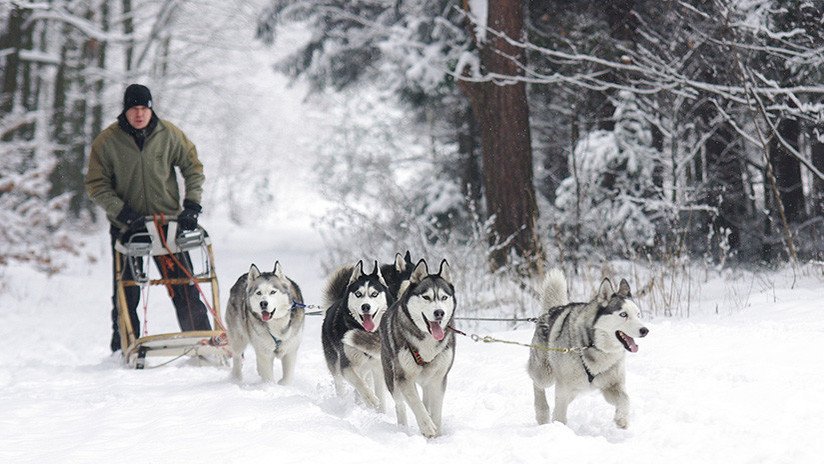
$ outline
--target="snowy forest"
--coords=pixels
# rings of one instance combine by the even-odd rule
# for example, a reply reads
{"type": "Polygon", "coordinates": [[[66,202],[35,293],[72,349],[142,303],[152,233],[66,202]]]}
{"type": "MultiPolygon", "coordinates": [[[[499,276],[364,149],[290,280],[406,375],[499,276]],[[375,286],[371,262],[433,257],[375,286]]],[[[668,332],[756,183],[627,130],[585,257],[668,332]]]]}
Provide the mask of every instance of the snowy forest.
{"type": "MultiPolygon", "coordinates": [[[[102,463],[128,459],[143,463],[361,463],[484,462],[801,464],[819,462],[824,454],[824,370],[818,368],[824,337],[824,0],[0,0],[0,369],[0,463],[102,463]],[[137,301],[126,300],[107,215],[86,193],[85,181],[94,140],[124,112],[124,90],[134,82],[151,88],[152,113],[180,129],[195,146],[205,177],[197,224],[208,230],[211,281],[200,293],[217,336],[184,330],[172,286],[150,285],[165,267],[145,265],[137,301]],[[384,411],[369,406],[346,381],[340,389],[326,350],[327,315],[344,306],[325,291],[343,266],[394,271],[407,250],[413,264],[424,258],[433,272],[445,259],[454,304],[445,340],[455,342],[437,437],[425,438],[419,423],[399,424],[394,395],[384,411]],[[596,329],[620,350],[620,376],[630,398],[628,429],[616,421],[618,411],[606,390],[580,392],[565,422],[542,423],[529,360],[537,349],[571,356],[583,390],[606,378],[584,356],[600,350],[595,341],[552,345],[536,337],[565,330],[596,333],[595,321],[628,319],[630,308],[644,323],[644,332],[596,329]],[[224,344],[238,333],[228,321],[254,270],[287,276],[300,291],[277,300],[297,336],[292,381],[279,384],[287,363],[272,361],[273,380],[262,376],[258,347],[235,348],[224,344]],[[130,318],[142,337],[190,343],[142,360],[145,344],[121,350],[130,318]],[[541,283],[554,267],[565,277],[569,304],[548,298],[541,283]],[[550,315],[559,308],[586,307],[593,327],[582,318],[550,315]],[[616,285],[621,311],[602,299],[607,277],[616,285]],[[243,358],[242,379],[229,365],[243,358]],[[131,301],[137,312],[123,318],[131,301]]],[[[397,302],[386,299],[380,334],[414,291],[411,265],[397,302]]],[[[262,335],[267,357],[281,345],[273,309],[262,335]]],[[[191,250],[192,273],[206,258],[191,250]]],[[[417,359],[412,342],[397,345],[417,359]]],[[[561,396],[549,388],[553,413],[561,396]]],[[[393,359],[379,350],[373,360],[393,359]]]]}
{"type": "MultiPolygon", "coordinates": [[[[824,223],[824,3],[807,0],[637,0],[423,1],[379,0],[166,1],[150,0],[1,0],[0,5],[0,154],[0,266],[24,261],[49,270],[60,253],[71,253],[83,228],[105,220],[83,191],[83,175],[92,139],[117,116],[123,88],[133,81],[151,86],[167,116],[193,125],[205,123],[194,102],[225,93],[237,75],[204,71],[225,53],[243,53],[250,43],[272,50],[272,60],[263,67],[305,90],[304,101],[326,114],[304,147],[316,176],[313,186],[331,203],[314,224],[325,236],[331,263],[378,248],[384,256],[407,248],[440,256],[461,249],[473,267],[517,275],[541,268],[546,261],[572,263],[622,259],[656,262],[701,261],[717,267],[822,260],[824,223]]],[[[277,208],[277,200],[266,195],[268,167],[255,165],[240,141],[220,147],[219,159],[207,160],[209,209],[223,204],[233,223],[252,227],[263,206],[277,208]]],[[[241,141],[240,121],[255,119],[246,101],[209,129],[241,141]]]]}

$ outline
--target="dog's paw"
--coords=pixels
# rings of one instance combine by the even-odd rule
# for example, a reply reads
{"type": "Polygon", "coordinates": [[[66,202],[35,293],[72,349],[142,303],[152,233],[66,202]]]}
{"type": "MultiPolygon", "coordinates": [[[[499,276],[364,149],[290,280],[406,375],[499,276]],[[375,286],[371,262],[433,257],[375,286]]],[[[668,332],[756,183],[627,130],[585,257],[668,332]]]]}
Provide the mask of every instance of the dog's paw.
{"type": "Polygon", "coordinates": [[[372,408],[377,410],[381,413],[383,411],[381,403],[377,396],[371,392],[367,391],[363,396],[364,401],[372,408]]]}
{"type": "Polygon", "coordinates": [[[419,427],[422,435],[427,438],[435,438],[438,434],[438,429],[434,423],[431,419],[427,417],[419,423],[419,427]]]}
{"type": "Polygon", "coordinates": [[[615,419],[615,423],[619,428],[623,429],[627,429],[628,427],[628,422],[627,418],[623,417],[616,417],[615,419]]]}
{"type": "Polygon", "coordinates": [[[282,386],[286,386],[291,384],[291,379],[284,378],[283,378],[277,382],[277,384],[282,386]]]}

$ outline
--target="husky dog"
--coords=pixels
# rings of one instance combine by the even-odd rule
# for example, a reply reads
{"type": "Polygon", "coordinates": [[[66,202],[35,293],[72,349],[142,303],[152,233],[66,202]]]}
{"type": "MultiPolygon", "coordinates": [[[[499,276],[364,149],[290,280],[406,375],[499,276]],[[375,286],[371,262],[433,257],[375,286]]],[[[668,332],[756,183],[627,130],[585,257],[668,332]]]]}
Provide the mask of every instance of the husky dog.
{"type": "Polygon", "coordinates": [[[284,275],[281,265],[276,261],[273,272],[261,272],[253,263],[248,273],[241,275],[230,291],[230,296],[226,311],[227,333],[233,354],[232,376],[238,381],[242,379],[243,352],[247,345],[251,344],[255,352],[257,364],[257,371],[265,382],[274,382],[273,365],[275,357],[281,359],[283,376],[278,384],[289,384],[293,376],[297,351],[300,344],[304,320],[303,298],[300,289],[296,283],[284,275]]]}
{"type": "Polygon", "coordinates": [[[633,338],[646,336],[649,331],[640,320],[640,308],[632,301],[629,284],[623,278],[616,293],[609,279],[604,279],[595,298],[587,303],[568,303],[567,286],[563,273],[553,268],[544,279],[542,303],[544,312],[537,322],[528,363],[528,372],[533,381],[535,414],[539,425],[549,422],[549,408],[544,389],[555,384],[555,406],[553,420],[566,424],[568,406],[579,393],[591,389],[599,389],[607,401],[616,407],[614,421],[619,428],[628,427],[629,399],[625,389],[625,353],[639,350],[633,338]],[[579,348],[571,352],[561,352],[540,348],[579,348]]]}
{"type": "Polygon", "coordinates": [[[394,400],[398,423],[403,426],[407,425],[406,404],[412,409],[422,434],[427,437],[436,437],[441,427],[442,407],[448,373],[453,363],[455,348],[455,334],[447,330],[457,306],[448,263],[443,259],[438,274],[429,274],[426,261],[421,259],[406,282],[401,286],[399,299],[390,309],[381,326],[381,353],[385,382],[394,400]],[[419,396],[416,383],[422,385],[423,401],[419,396]]]}
{"type": "MultiPolygon", "coordinates": [[[[403,281],[408,279],[414,267],[411,258],[411,253],[407,250],[403,257],[400,253],[396,253],[394,262],[390,264],[384,264],[380,266],[380,273],[388,287],[393,300],[397,299],[400,287],[403,281]]],[[[327,308],[346,295],[347,289],[349,285],[349,279],[354,268],[353,266],[345,266],[337,270],[328,282],[324,294],[324,306],[327,308]]]]}
{"type": "Polygon", "coordinates": [[[394,263],[381,265],[380,271],[388,285],[390,292],[396,300],[399,296],[399,291],[403,281],[407,280],[411,274],[414,267],[412,261],[410,252],[407,250],[404,256],[401,256],[400,253],[396,253],[394,263]]]}
{"type": "Polygon", "coordinates": [[[371,274],[364,274],[363,269],[363,262],[359,261],[353,268],[345,267],[337,271],[330,279],[324,292],[324,298],[328,301],[337,298],[326,311],[323,322],[321,335],[323,348],[328,367],[333,376],[338,394],[343,394],[343,379],[354,386],[361,398],[374,408],[384,410],[384,388],[380,360],[380,338],[376,332],[387,309],[394,300],[382,275],[376,260],[371,274]],[[368,386],[364,378],[371,374],[373,380],[374,393],[368,386]],[[341,295],[340,289],[343,276],[347,278],[345,290],[341,295]]]}

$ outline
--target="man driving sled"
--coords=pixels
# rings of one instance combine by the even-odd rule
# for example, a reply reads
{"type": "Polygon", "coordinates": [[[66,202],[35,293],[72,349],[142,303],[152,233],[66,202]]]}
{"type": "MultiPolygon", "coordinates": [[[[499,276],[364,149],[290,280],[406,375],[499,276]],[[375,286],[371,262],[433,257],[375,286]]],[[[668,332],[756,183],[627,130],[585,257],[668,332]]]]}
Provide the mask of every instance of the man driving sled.
{"type": "MultiPolygon", "coordinates": [[[[110,230],[113,258],[113,269],[116,269],[114,246],[118,238],[126,239],[130,234],[145,230],[145,217],[157,214],[178,215],[178,227],[182,230],[196,230],[204,179],[203,168],[194,145],[181,130],[168,121],[159,119],[153,110],[152,96],[148,87],[133,83],[125,90],[123,110],[115,122],[101,132],[93,142],[85,181],[86,191],[93,201],[104,209],[111,224],[110,230]],[[181,209],[175,167],[179,168],[185,183],[185,198],[181,209]]],[[[206,308],[193,284],[168,285],[181,331],[211,330],[206,308]]],[[[163,276],[170,279],[187,277],[178,262],[192,269],[188,253],[178,253],[176,261],[167,255],[153,258],[163,276]]],[[[140,324],[136,310],[140,297],[140,286],[127,286],[125,290],[128,311],[135,334],[139,334],[140,324]]],[[[113,352],[122,349],[118,321],[116,274],[113,278],[113,333],[110,347],[113,352]]],[[[123,280],[133,280],[132,271],[122,258],[123,280]]]]}

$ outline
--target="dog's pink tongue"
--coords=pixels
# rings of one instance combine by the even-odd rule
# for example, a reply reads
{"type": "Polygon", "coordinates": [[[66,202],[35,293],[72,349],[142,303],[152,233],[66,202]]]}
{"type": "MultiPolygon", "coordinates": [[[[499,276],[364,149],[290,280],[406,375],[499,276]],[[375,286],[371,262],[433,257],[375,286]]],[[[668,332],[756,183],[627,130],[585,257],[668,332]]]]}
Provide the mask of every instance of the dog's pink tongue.
{"type": "Polygon", "coordinates": [[[638,347],[633,338],[628,336],[625,336],[625,338],[629,347],[629,351],[634,353],[638,351],[638,347]]]}
{"type": "Polygon", "coordinates": [[[375,325],[373,321],[372,316],[371,314],[362,314],[362,320],[363,318],[362,324],[363,328],[368,332],[373,332],[375,329],[375,325]]]}
{"type": "Polygon", "coordinates": [[[432,335],[437,341],[440,341],[444,338],[445,334],[439,322],[435,321],[431,321],[429,324],[429,328],[432,335]]]}
{"type": "Polygon", "coordinates": [[[271,314],[269,312],[263,311],[261,315],[261,317],[264,322],[269,320],[271,318],[271,314]]]}

